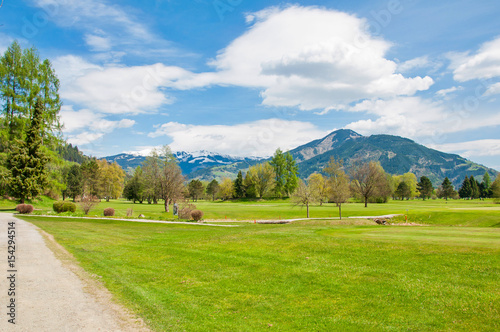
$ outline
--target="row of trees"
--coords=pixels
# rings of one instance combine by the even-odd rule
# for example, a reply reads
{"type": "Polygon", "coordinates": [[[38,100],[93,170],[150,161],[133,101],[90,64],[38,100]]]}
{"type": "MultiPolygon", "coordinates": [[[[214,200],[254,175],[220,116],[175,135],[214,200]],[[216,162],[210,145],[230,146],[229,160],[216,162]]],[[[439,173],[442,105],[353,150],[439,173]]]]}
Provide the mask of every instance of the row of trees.
{"type": "Polygon", "coordinates": [[[458,192],[460,198],[470,199],[485,198],[495,197],[499,197],[496,193],[498,185],[498,179],[493,183],[491,183],[491,179],[488,173],[486,172],[483,177],[482,182],[477,181],[472,175],[469,177],[466,176],[463,181],[461,187],[458,192]]]}

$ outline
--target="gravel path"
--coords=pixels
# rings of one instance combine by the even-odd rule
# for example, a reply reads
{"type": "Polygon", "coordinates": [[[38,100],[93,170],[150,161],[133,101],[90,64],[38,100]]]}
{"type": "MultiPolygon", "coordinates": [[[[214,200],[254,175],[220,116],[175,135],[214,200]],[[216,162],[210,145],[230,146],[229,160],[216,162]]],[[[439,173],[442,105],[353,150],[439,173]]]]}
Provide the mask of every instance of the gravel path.
{"type": "Polygon", "coordinates": [[[0,331],[149,331],[141,320],[134,320],[130,314],[122,307],[111,301],[111,294],[101,285],[76,264],[74,259],[66,250],[56,243],[50,235],[40,230],[36,226],[16,218],[9,214],[0,213],[0,331]],[[8,272],[9,268],[7,259],[8,253],[8,224],[15,221],[15,273],[8,272]],[[15,298],[15,325],[8,322],[9,305],[11,298],[15,298]],[[15,286],[15,296],[8,296],[9,288],[15,286]],[[13,283],[7,279],[14,273],[15,279],[13,283]]]}

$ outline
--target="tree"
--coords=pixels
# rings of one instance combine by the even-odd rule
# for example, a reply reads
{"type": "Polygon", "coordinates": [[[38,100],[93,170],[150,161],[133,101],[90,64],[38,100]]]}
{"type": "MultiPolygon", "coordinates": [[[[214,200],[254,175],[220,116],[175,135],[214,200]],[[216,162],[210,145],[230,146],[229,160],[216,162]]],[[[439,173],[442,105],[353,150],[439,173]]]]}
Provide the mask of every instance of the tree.
{"type": "Polygon", "coordinates": [[[472,175],[471,175],[469,179],[471,190],[471,197],[472,199],[476,199],[480,197],[480,193],[479,184],[472,175]]]}
{"type": "Polygon", "coordinates": [[[67,185],[66,190],[66,194],[73,199],[73,202],[75,202],[77,197],[83,193],[83,179],[81,170],[80,165],[74,163],[70,168],[66,176],[66,183],[67,185]]]}
{"type": "Polygon", "coordinates": [[[339,218],[342,219],[342,204],[347,202],[351,195],[350,190],[350,186],[349,179],[347,175],[343,169],[343,160],[336,161],[332,156],[327,167],[323,170],[329,175],[328,182],[328,193],[329,199],[335,203],[339,209],[339,218]]]}
{"type": "Polygon", "coordinates": [[[288,196],[297,188],[298,183],[298,179],[297,175],[298,171],[298,167],[295,162],[292,155],[288,151],[285,155],[278,147],[273,157],[269,163],[272,167],[274,171],[274,190],[275,194],[279,197],[288,196]]]}
{"type": "Polygon", "coordinates": [[[440,191],[437,192],[441,193],[439,195],[447,200],[455,195],[455,191],[453,186],[451,182],[446,176],[441,185],[440,191]]]}
{"type": "Polygon", "coordinates": [[[317,201],[318,198],[317,198],[316,194],[312,188],[304,183],[302,180],[299,180],[298,187],[294,194],[292,196],[292,200],[295,204],[296,205],[306,206],[307,214],[307,218],[311,217],[310,216],[309,211],[309,205],[312,204],[317,201]]]}
{"type": "Polygon", "coordinates": [[[221,197],[225,200],[229,199],[233,197],[233,182],[230,178],[224,177],[226,178],[223,178],[221,183],[219,187],[219,193],[221,197]]]}
{"type": "Polygon", "coordinates": [[[498,199],[500,198],[500,173],[492,184],[491,187],[492,197],[498,199]]]}
{"type": "Polygon", "coordinates": [[[184,178],[181,169],[178,164],[177,159],[173,155],[169,147],[167,145],[163,147],[162,155],[164,162],[162,169],[161,180],[160,184],[161,192],[161,197],[163,198],[165,207],[165,212],[169,212],[169,206],[170,202],[174,203],[184,197],[183,193],[184,189],[184,178]]]}
{"type": "Polygon", "coordinates": [[[308,184],[315,193],[319,201],[320,207],[323,203],[323,202],[328,200],[328,181],[326,177],[319,173],[312,173],[308,178],[307,182],[308,184]]]}
{"type": "Polygon", "coordinates": [[[461,199],[462,198],[470,198],[472,195],[472,188],[471,183],[468,177],[466,175],[462,183],[461,187],[458,192],[461,199]]]}
{"type": "Polygon", "coordinates": [[[206,192],[207,194],[212,196],[212,200],[215,201],[215,197],[218,193],[220,189],[218,181],[215,179],[214,179],[207,185],[206,192]]]}
{"type": "Polygon", "coordinates": [[[245,196],[245,189],[243,177],[241,169],[238,173],[237,177],[234,182],[234,197],[237,198],[241,198],[245,196]]]}
{"type": "Polygon", "coordinates": [[[19,44],[15,40],[0,59],[0,98],[4,103],[4,119],[8,131],[7,136],[9,140],[18,139],[24,139],[29,122],[33,116],[36,102],[40,101],[44,109],[40,117],[40,132],[42,144],[47,145],[47,141],[58,142],[57,134],[61,128],[58,114],[61,107],[61,102],[59,96],[59,81],[49,60],[41,60],[37,50],[33,48],[22,50],[19,44]]]}
{"type": "Polygon", "coordinates": [[[11,173],[10,182],[10,190],[14,196],[18,198],[22,204],[29,197],[35,197],[42,193],[48,181],[48,176],[46,168],[48,161],[47,156],[42,147],[42,140],[40,132],[43,112],[43,104],[39,99],[36,103],[32,119],[26,134],[26,140],[22,142],[18,140],[11,148],[7,164],[11,173]]]}
{"type": "Polygon", "coordinates": [[[154,204],[158,204],[161,194],[161,185],[160,185],[162,173],[162,166],[163,162],[160,157],[159,152],[155,149],[153,149],[143,162],[142,167],[145,185],[144,194],[150,205],[152,201],[154,204]]]}
{"type": "Polygon", "coordinates": [[[116,198],[120,197],[123,191],[125,174],[120,166],[116,162],[110,163],[103,159],[98,161],[97,162],[99,168],[98,172],[97,189],[99,198],[105,198],[108,203],[111,198],[116,198]]]}
{"type": "Polygon", "coordinates": [[[372,161],[368,163],[358,164],[354,164],[351,170],[351,176],[353,180],[351,183],[351,190],[358,195],[364,200],[365,207],[367,207],[368,199],[376,196],[385,194],[388,187],[388,180],[384,170],[379,163],[378,163],[372,161]]]}
{"type": "Polygon", "coordinates": [[[137,200],[142,204],[144,197],[144,192],[145,186],[142,169],[139,165],[135,170],[133,176],[127,183],[123,191],[123,194],[126,199],[133,201],[134,205],[137,200]]]}
{"type": "Polygon", "coordinates": [[[99,166],[95,158],[94,158],[86,162],[81,165],[81,170],[83,177],[83,192],[84,196],[88,195],[93,196],[97,196],[99,188],[98,189],[99,183],[99,166]]]}
{"type": "Polygon", "coordinates": [[[205,190],[203,183],[199,180],[198,179],[194,179],[189,182],[188,187],[189,196],[192,197],[193,201],[197,200],[203,193],[205,190]]]}
{"type": "Polygon", "coordinates": [[[401,199],[402,200],[406,198],[408,200],[411,195],[411,190],[409,186],[406,181],[401,181],[398,186],[395,192],[395,196],[401,199]]]}
{"type": "Polygon", "coordinates": [[[257,194],[260,199],[269,192],[274,185],[274,180],[275,176],[273,167],[267,162],[264,163],[259,164],[250,167],[248,171],[247,176],[249,178],[249,182],[253,185],[257,194]]]}
{"type": "Polygon", "coordinates": [[[424,198],[422,199],[424,200],[431,197],[434,189],[431,181],[428,177],[424,176],[421,176],[419,184],[418,182],[417,188],[420,193],[420,197],[424,198]]]}

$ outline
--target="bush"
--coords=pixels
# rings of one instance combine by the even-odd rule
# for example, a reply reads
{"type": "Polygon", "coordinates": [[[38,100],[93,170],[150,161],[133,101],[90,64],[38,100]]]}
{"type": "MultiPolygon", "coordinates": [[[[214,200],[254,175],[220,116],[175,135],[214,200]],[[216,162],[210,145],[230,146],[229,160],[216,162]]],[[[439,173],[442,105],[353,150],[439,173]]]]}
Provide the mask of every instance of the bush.
{"type": "Polygon", "coordinates": [[[105,209],[104,210],[104,216],[114,216],[115,214],[115,210],[112,208],[107,208],[105,209]]]}
{"type": "Polygon", "coordinates": [[[89,215],[88,214],[95,206],[99,204],[99,200],[94,196],[83,196],[79,204],[81,208],[84,212],[85,215],[89,215]]]}
{"type": "Polygon", "coordinates": [[[179,220],[180,219],[186,219],[190,220],[191,218],[191,212],[196,209],[196,206],[193,204],[184,204],[180,209],[178,213],[179,220]]]}
{"type": "Polygon", "coordinates": [[[191,210],[191,215],[192,219],[196,221],[200,221],[201,220],[203,216],[203,212],[199,210],[193,210],[192,212],[191,210]]]}
{"type": "Polygon", "coordinates": [[[72,213],[76,212],[76,204],[75,204],[71,202],[58,201],[53,203],[53,210],[57,213],[68,212],[72,212],[72,213]]]}
{"type": "Polygon", "coordinates": [[[29,214],[33,212],[34,208],[32,205],[28,204],[20,204],[16,206],[16,211],[21,214],[29,214]]]}

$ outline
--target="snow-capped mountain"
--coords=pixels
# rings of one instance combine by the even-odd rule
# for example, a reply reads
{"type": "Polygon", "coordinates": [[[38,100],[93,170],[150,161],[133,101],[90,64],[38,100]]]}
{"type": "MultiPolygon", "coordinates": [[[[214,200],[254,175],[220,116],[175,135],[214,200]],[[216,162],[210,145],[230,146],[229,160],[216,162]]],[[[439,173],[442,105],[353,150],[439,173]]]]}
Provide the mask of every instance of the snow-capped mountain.
{"type": "MultiPolygon", "coordinates": [[[[229,165],[238,162],[249,162],[264,159],[257,157],[239,157],[226,155],[222,155],[217,153],[202,150],[202,151],[191,152],[179,151],[173,153],[179,162],[179,165],[186,176],[193,172],[201,169],[214,166],[229,165]]],[[[136,167],[141,165],[146,158],[145,156],[123,153],[117,155],[105,157],[103,158],[110,162],[116,162],[127,172],[131,174],[136,167]]]]}

